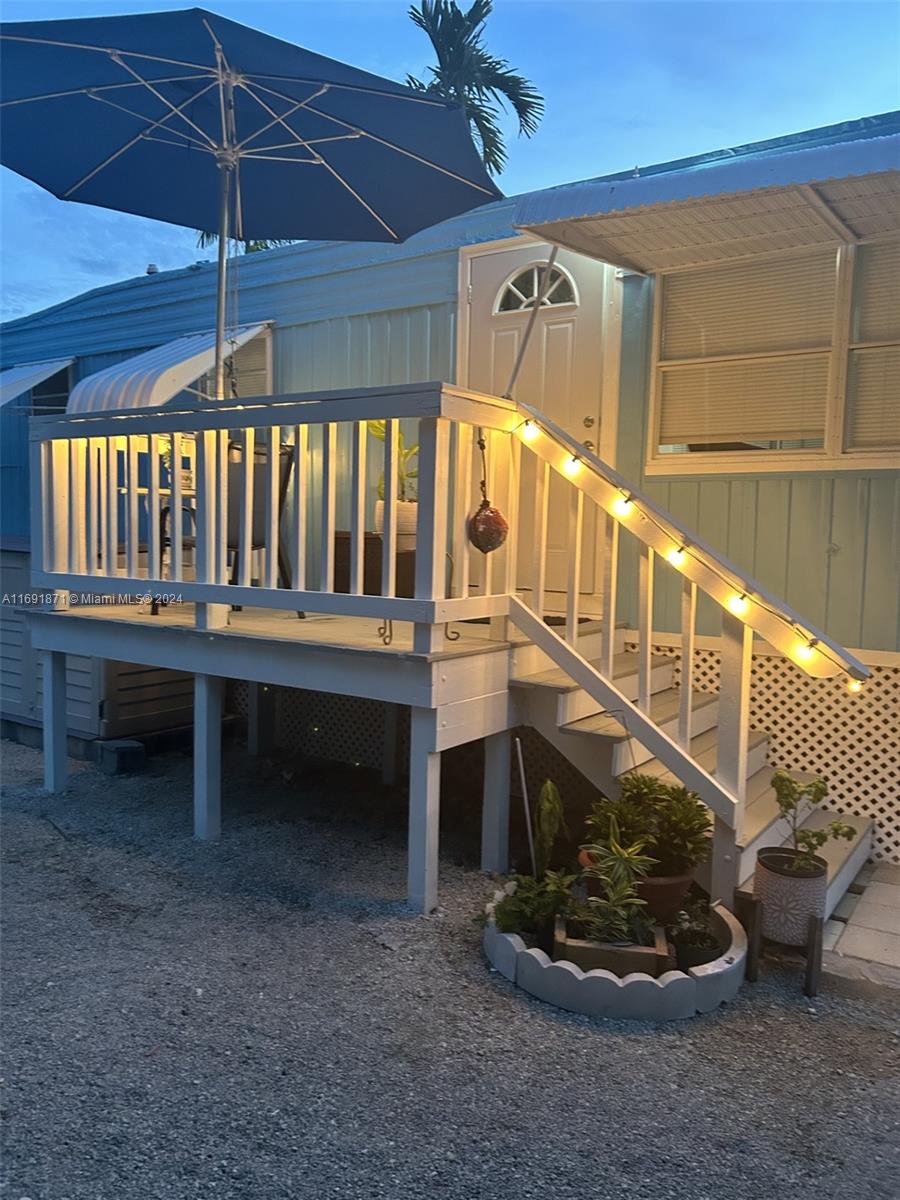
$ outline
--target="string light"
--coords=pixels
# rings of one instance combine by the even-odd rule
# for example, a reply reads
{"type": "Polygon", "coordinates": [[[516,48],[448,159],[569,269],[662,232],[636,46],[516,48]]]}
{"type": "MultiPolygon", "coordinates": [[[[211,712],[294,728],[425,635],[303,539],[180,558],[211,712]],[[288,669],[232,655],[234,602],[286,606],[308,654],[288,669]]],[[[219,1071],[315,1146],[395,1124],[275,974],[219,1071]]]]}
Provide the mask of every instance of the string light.
{"type": "Polygon", "coordinates": [[[738,616],[742,616],[749,610],[750,602],[746,593],[734,593],[727,601],[727,608],[734,614],[738,616]]]}
{"type": "Polygon", "coordinates": [[[794,648],[794,656],[799,663],[808,663],[814,658],[817,641],[813,639],[808,641],[798,641],[794,648]]]}
{"type": "Polygon", "coordinates": [[[582,465],[581,460],[574,456],[572,456],[564,462],[563,467],[564,473],[571,477],[575,476],[580,472],[582,465]]]}
{"type": "Polygon", "coordinates": [[[530,420],[526,420],[524,424],[520,429],[520,434],[523,441],[530,443],[535,441],[540,435],[540,429],[535,423],[530,420]]]}
{"type": "Polygon", "coordinates": [[[666,556],[670,564],[677,568],[683,567],[686,557],[686,550],[683,545],[679,547],[671,547],[666,556]]]}
{"type": "Polygon", "coordinates": [[[631,515],[634,508],[634,504],[629,495],[624,494],[617,497],[614,501],[612,507],[612,511],[614,515],[620,518],[626,518],[631,515]]]}
{"type": "Polygon", "coordinates": [[[861,680],[850,678],[847,682],[847,690],[852,694],[859,694],[863,689],[863,683],[861,680]]]}

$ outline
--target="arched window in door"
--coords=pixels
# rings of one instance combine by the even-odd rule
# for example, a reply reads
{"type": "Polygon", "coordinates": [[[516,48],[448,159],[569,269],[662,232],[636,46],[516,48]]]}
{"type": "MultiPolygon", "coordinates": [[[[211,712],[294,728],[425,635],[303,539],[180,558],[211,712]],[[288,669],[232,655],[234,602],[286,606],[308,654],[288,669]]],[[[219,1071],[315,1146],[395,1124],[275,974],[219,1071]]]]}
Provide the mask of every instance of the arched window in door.
{"type": "MultiPolygon", "coordinates": [[[[528,310],[533,307],[546,263],[536,262],[520,270],[505,283],[498,294],[495,306],[495,313],[518,312],[528,310]]],[[[551,271],[549,284],[540,306],[545,307],[577,304],[577,299],[573,279],[561,268],[555,265],[551,271]]]]}

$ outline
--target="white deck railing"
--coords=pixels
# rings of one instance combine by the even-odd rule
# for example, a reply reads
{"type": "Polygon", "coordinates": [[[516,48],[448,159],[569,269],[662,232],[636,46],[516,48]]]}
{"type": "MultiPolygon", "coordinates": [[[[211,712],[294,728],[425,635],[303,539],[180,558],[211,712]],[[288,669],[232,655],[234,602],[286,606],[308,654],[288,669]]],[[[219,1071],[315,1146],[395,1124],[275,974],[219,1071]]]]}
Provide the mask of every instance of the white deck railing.
{"type": "Polygon", "coordinates": [[[224,624],[230,604],[413,622],[416,651],[440,649],[447,621],[508,617],[597,699],[629,713],[629,727],[732,828],[738,824],[744,795],[752,637],[758,633],[814,678],[844,676],[852,688],[868,676],[865,666],[635,490],[624,478],[533,408],[439,384],[423,384],[351,392],[200,403],[171,408],[37,418],[32,421],[32,572],[35,586],[129,596],[170,593],[197,604],[198,624],[224,624]],[[718,760],[714,777],[691,759],[693,652],[699,590],[722,609],[718,760]],[[656,727],[650,715],[655,582],[660,570],[677,572],[681,580],[681,706],[675,739],[656,727]],[[638,551],[639,696],[634,703],[615,691],[612,671],[618,600],[623,588],[623,546],[631,538],[638,551]],[[407,581],[398,576],[398,435],[402,422],[407,442],[419,442],[414,570],[407,581]],[[509,519],[510,535],[502,549],[484,558],[467,542],[466,519],[479,500],[478,431],[487,439],[488,494],[509,519]],[[550,480],[555,473],[567,486],[566,580],[555,580],[552,604],[566,615],[562,634],[547,630],[550,480]],[[582,567],[589,553],[595,559],[589,610],[603,622],[601,659],[590,664],[578,654],[579,620],[586,598],[582,567]],[[371,527],[379,474],[383,476],[384,516],[381,539],[366,536],[371,527]],[[523,580],[516,560],[521,529],[531,533],[530,578],[523,580]],[[385,421],[384,440],[372,438],[367,422],[385,421]],[[536,460],[524,483],[522,451],[536,460]],[[342,525],[346,557],[336,575],[342,525]]]}

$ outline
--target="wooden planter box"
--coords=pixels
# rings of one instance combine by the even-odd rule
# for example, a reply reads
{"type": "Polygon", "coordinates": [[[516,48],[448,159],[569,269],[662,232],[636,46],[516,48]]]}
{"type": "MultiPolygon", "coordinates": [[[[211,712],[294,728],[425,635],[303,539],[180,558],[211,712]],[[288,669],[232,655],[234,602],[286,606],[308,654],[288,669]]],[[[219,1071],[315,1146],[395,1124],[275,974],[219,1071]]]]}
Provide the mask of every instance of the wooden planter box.
{"type": "Polygon", "coordinates": [[[565,920],[557,918],[554,934],[553,960],[573,963],[584,971],[602,969],[623,977],[629,974],[640,972],[657,978],[675,966],[671,958],[664,928],[658,925],[653,927],[654,944],[650,946],[607,944],[568,937],[565,920]]]}

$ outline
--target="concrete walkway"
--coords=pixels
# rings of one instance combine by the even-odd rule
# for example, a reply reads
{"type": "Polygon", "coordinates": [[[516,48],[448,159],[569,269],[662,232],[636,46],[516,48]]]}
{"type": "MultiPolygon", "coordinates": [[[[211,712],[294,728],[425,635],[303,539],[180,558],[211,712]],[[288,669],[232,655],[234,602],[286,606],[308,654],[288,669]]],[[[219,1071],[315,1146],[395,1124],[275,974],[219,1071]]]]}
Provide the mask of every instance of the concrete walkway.
{"type": "Polygon", "coordinates": [[[885,864],[867,864],[860,873],[825,927],[823,967],[827,973],[891,984],[900,987],[900,866],[885,864]]]}

